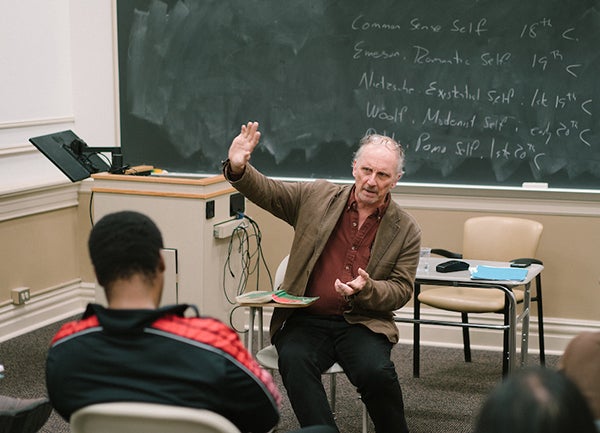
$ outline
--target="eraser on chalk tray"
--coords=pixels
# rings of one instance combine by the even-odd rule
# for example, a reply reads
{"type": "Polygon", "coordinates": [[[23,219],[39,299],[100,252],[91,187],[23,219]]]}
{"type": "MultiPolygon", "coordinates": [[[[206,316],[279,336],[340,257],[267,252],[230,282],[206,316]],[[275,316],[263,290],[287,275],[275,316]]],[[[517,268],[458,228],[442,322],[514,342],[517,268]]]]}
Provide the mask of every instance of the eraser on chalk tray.
{"type": "Polygon", "coordinates": [[[548,187],[548,183],[544,182],[523,182],[522,184],[522,188],[527,189],[547,189],[548,187]]]}

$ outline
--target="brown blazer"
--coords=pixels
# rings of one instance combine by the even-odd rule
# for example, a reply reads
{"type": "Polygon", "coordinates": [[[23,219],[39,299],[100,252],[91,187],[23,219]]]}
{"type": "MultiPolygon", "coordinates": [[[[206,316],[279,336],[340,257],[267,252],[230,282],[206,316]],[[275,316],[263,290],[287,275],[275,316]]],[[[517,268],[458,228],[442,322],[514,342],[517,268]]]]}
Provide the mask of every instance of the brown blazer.
{"type": "MultiPolygon", "coordinates": [[[[314,267],[347,202],[352,184],[336,184],[323,180],[296,182],[284,182],[266,177],[248,164],[242,178],[230,183],[249,200],[294,227],[295,232],[287,268],[281,288],[294,295],[303,295],[314,267]]],[[[343,315],[349,323],[363,324],[375,332],[385,334],[392,343],[398,342],[398,331],[393,318],[393,311],[399,309],[409,301],[412,295],[421,241],[421,230],[414,218],[404,211],[392,200],[380,224],[366,270],[370,278],[365,288],[351,299],[350,308],[343,315]]],[[[278,330],[293,311],[289,309],[275,309],[270,326],[271,337],[278,330]]]]}

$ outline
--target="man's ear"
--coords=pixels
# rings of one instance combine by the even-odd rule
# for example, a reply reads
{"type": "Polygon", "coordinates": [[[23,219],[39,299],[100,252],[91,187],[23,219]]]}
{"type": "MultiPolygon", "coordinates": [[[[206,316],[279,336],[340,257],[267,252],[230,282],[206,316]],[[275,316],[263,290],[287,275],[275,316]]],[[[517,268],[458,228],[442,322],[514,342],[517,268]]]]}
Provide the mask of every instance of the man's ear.
{"type": "Polygon", "coordinates": [[[396,184],[403,176],[404,172],[402,172],[397,175],[396,184]]]}

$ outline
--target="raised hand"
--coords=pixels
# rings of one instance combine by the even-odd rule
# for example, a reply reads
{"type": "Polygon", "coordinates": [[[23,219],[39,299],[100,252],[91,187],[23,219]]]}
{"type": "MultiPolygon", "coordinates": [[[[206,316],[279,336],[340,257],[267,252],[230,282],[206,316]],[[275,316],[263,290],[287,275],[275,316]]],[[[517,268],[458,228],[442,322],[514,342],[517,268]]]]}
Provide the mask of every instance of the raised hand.
{"type": "Polygon", "coordinates": [[[260,139],[261,134],[258,130],[259,122],[249,122],[245,125],[242,125],[240,134],[234,138],[229,149],[228,157],[229,159],[229,167],[232,174],[241,174],[244,170],[246,165],[250,159],[253,151],[260,139]]]}

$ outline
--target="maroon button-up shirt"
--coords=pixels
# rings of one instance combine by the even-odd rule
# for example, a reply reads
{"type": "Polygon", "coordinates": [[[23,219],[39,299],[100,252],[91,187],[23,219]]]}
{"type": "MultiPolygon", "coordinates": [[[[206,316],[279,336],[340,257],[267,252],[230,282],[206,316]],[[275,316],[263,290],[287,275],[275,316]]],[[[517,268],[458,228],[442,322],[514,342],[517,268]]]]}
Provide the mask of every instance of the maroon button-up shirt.
{"type": "Polygon", "coordinates": [[[334,282],[338,278],[345,283],[354,279],[358,276],[358,268],[366,269],[370,256],[371,250],[381,219],[389,204],[390,198],[389,193],[385,202],[368,217],[359,229],[359,217],[354,187],[350,194],[347,205],[316,264],[309,281],[305,296],[319,296],[319,300],[302,311],[307,313],[322,315],[341,315],[347,308],[348,300],[335,291],[334,282]]]}

